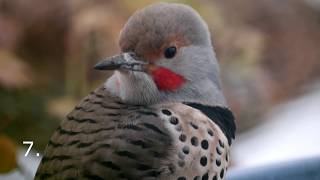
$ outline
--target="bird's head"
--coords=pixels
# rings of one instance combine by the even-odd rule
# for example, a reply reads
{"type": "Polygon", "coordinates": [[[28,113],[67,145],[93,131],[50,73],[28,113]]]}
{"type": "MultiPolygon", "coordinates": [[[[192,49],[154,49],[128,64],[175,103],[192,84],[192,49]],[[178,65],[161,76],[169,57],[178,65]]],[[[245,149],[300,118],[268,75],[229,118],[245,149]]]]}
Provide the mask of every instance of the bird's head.
{"type": "Polygon", "coordinates": [[[199,14],[190,7],[185,5],[170,3],[158,3],[146,7],[134,13],[122,29],[119,40],[119,45],[121,49],[121,54],[105,59],[96,65],[94,69],[103,70],[116,70],[113,76],[107,80],[106,86],[115,94],[119,96],[124,100],[132,103],[145,104],[159,103],[165,101],[179,101],[196,102],[206,104],[217,104],[224,105],[225,101],[220,88],[219,75],[219,67],[211,44],[210,35],[206,24],[199,15],[199,14]]]}

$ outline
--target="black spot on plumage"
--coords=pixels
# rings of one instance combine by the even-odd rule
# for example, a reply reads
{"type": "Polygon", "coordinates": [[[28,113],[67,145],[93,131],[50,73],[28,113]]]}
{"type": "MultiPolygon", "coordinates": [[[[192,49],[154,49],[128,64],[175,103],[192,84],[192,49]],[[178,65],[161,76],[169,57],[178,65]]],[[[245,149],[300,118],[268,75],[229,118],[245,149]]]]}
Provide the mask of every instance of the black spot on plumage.
{"type": "Polygon", "coordinates": [[[116,110],[121,108],[119,107],[108,105],[103,103],[103,101],[95,101],[91,103],[99,105],[103,108],[108,109],[113,109],[116,110]]]}
{"type": "Polygon", "coordinates": [[[87,118],[79,119],[74,118],[70,121],[74,121],[80,123],[88,123],[95,124],[98,122],[96,120],[89,118],[87,118]]]}
{"type": "Polygon", "coordinates": [[[171,124],[176,125],[180,122],[179,121],[178,118],[172,116],[171,118],[170,116],[170,120],[169,120],[171,124]]]}
{"type": "Polygon", "coordinates": [[[200,176],[196,176],[192,179],[195,180],[200,180],[200,176]]]}
{"type": "Polygon", "coordinates": [[[208,180],[209,176],[207,172],[206,175],[205,173],[202,177],[202,180],[208,180]]]}
{"type": "Polygon", "coordinates": [[[102,149],[106,149],[111,147],[111,145],[110,144],[102,143],[104,144],[100,144],[95,148],[91,150],[84,153],[84,155],[90,155],[97,151],[97,150],[102,149]]]}
{"type": "Polygon", "coordinates": [[[94,93],[96,97],[101,98],[105,97],[101,94],[95,93],[94,93]]]}
{"type": "Polygon", "coordinates": [[[116,127],[112,127],[102,128],[90,131],[86,132],[88,131],[74,131],[65,129],[64,130],[61,126],[57,128],[57,132],[62,135],[67,135],[71,136],[79,134],[91,134],[98,133],[102,131],[107,131],[116,129],[114,128],[116,127]]]}
{"type": "Polygon", "coordinates": [[[169,164],[169,167],[168,165],[170,173],[173,174],[174,173],[176,168],[175,167],[173,164],[169,164]]]}
{"type": "Polygon", "coordinates": [[[145,115],[150,115],[155,117],[159,117],[158,116],[156,113],[149,111],[145,111],[139,110],[141,111],[136,111],[137,113],[145,115]]]}
{"type": "Polygon", "coordinates": [[[184,154],[189,154],[189,147],[188,146],[184,146],[182,150],[184,154]]]}
{"type": "Polygon", "coordinates": [[[202,166],[206,166],[207,164],[207,157],[203,156],[200,158],[200,163],[202,166]]]}
{"type": "Polygon", "coordinates": [[[179,139],[181,142],[185,142],[187,137],[185,134],[181,134],[179,137],[179,139]]]}
{"type": "Polygon", "coordinates": [[[207,131],[210,136],[213,136],[213,131],[210,129],[207,130],[207,131]]]}
{"type": "Polygon", "coordinates": [[[168,136],[168,135],[161,130],[156,126],[152,124],[148,123],[143,123],[143,126],[157,133],[168,136]]]}
{"type": "Polygon", "coordinates": [[[206,150],[207,148],[208,150],[209,144],[207,140],[206,140],[202,140],[201,143],[201,147],[206,150]]]}
{"type": "Polygon", "coordinates": [[[225,158],[228,163],[229,159],[229,158],[227,153],[225,158]]]}
{"type": "Polygon", "coordinates": [[[79,106],[77,106],[76,105],[75,110],[80,110],[86,112],[94,112],[94,109],[87,109],[83,107],[79,106]]]}
{"type": "Polygon", "coordinates": [[[224,176],[224,170],[223,168],[220,172],[220,178],[223,178],[224,176]]]}
{"type": "Polygon", "coordinates": [[[123,150],[125,151],[116,151],[115,153],[119,156],[120,156],[132,159],[137,160],[137,156],[131,152],[127,151],[123,150]]]}
{"type": "Polygon", "coordinates": [[[103,98],[104,96],[103,95],[98,93],[94,91],[91,91],[90,94],[95,96],[99,98],[103,98]]]}
{"type": "Polygon", "coordinates": [[[77,146],[78,148],[82,148],[90,146],[94,143],[91,142],[87,142],[89,143],[79,143],[77,146]]]}
{"type": "Polygon", "coordinates": [[[217,146],[216,149],[217,154],[221,155],[222,153],[222,152],[217,146]]]}
{"type": "Polygon", "coordinates": [[[54,142],[50,140],[49,139],[48,145],[54,147],[62,147],[63,145],[64,144],[54,142]]]}
{"type": "Polygon", "coordinates": [[[162,158],[166,157],[167,154],[162,152],[152,151],[150,151],[153,156],[157,158],[162,158]]]}
{"type": "Polygon", "coordinates": [[[221,164],[221,160],[216,159],[216,165],[219,167],[221,164]]]}
{"type": "Polygon", "coordinates": [[[75,109],[76,110],[80,110],[84,107],[79,106],[75,106],[74,110],[75,109]]]}
{"type": "Polygon", "coordinates": [[[100,144],[96,147],[99,148],[107,148],[111,147],[111,145],[106,143],[101,143],[103,144],[100,144]]]}
{"type": "Polygon", "coordinates": [[[127,105],[123,102],[119,101],[114,101],[114,103],[116,103],[120,105],[127,105]]]}
{"type": "Polygon", "coordinates": [[[153,171],[149,171],[145,174],[148,178],[148,176],[153,177],[157,177],[162,173],[160,171],[152,170],[153,171]]]}
{"type": "Polygon", "coordinates": [[[117,123],[121,121],[118,119],[111,119],[108,121],[116,122],[117,123]]]}
{"type": "Polygon", "coordinates": [[[91,101],[89,100],[91,99],[87,98],[83,100],[85,101],[83,102],[86,102],[91,101]]]}
{"type": "Polygon", "coordinates": [[[151,146],[145,142],[141,140],[127,140],[128,142],[134,145],[139,146],[144,149],[147,148],[148,148],[151,146]]]}
{"type": "Polygon", "coordinates": [[[118,127],[120,129],[128,129],[136,131],[141,131],[144,130],[140,127],[136,125],[130,124],[119,124],[118,127]]]}
{"type": "Polygon", "coordinates": [[[60,126],[57,128],[57,132],[62,135],[70,135],[71,136],[76,135],[82,132],[75,132],[64,129],[60,126]]]}
{"type": "Polygon", "coordinates": [[[119,171],[120,170],[122,169],[117,165],[110,161],[101,161],[97,163],[99,163],[99,164],[107,168],[108,168],[119,171]]]}
{"type": "Polygon", "coordinates": [[[178,164],[180,167],[184,167],[185,163],[184,161],[180,160],[179,162],[178,160],[178,164]]]}
{"type": "Polygon", "coordinates": [[[186,180],[186,177],[178,177],[177,180],[186,180]]]}
{"type": "Polygon", "coordinates": [[[217,175],[216,175],[214,176],[213,176],[212,180],[217,180],[217,175]]]}
{"type": "Polygon", "coordinates": [[[198,126],[192,122],[190,122],[190,124],[194,129],[198,129],[198,126]]]}
{"type": "Polygon", "coordinates": [[[194,137],[191,138],[191,144],[194,146],[198,146],[198,138],[194,136],[194,137]]]}
{"type": "Polygon", "coordinates": [[[49,161],[56,160],[60,160],[60,161],[72,159],[72,157],[71,156],[63,155],[57,155],[49,157],[44,156],[42,159],[42,161],[43,163],[49,161]]]}
{"type": "Polygon", "coordinates": [[[72,145],[76,144],[80,142],[80,140],[74,140],[70,142],[66,145],[72,145]]]}
{"type": "Polygon", "coordinates": [[[166,115],[168,116],[172,115],[172,114],[169,110],[165,109],[164,108],[161,112],[166,115]]]}
{"type": "Polygon", "coordinates": [[[103,115],[112,116],[121,116],[121,114],[119,113],[107,113],[103,115]]]}
{"type": "Polygon", "coordinates": [[[144,171],[152,169],[152,167],[148,165],[142,164],[138,164],[137,167],[138,170],[144,171]]]}
{"type": "Polygon", "coordinates": [[[199,110],[212,120],[212,121],[218,125],[225,135],[227,137],[229,145],[231,144],[231,140],[235,138],[236,125],[235,124],[235,119],[231,111],[227,108],[216,106],[215,107],[207,106],[195,103],[187,103],[187,102],[183,104],[185,104],[199,110]]]}
{"type": "Polygon", "coordinates": [[[98,101],[92,101],[91,103],[93,104],[97,104],[102,106],[103,102],[100,100],[98,101]]]}
{"type": "Polygon", "coordinates": [[[110,127],[102,128],[98,129],[88,132],[89,133],[83,132],[86,134],[91,134],[98,133],[104,131],[108,131],[113,130],[116,128],[112,126],[110,127]]]}
{"type": "Polygon", "coordinates": [[[223,148],[224,148],[224,144],[219,138],[219,145],[223,148]]]}

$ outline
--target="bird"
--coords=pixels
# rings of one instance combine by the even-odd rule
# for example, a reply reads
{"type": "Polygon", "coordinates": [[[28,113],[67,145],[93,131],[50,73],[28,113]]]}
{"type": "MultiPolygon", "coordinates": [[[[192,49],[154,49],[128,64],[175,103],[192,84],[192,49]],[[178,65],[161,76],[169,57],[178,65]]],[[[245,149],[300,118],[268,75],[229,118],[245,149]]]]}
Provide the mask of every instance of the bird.
{"type": "Polygon", "coordinates": [[[219,65],[214,51],[208,26],[199,14],[190,6],[177,3],[155,3],[138,10],[130,17],[121,30],[118,43],[120,48],[119,54],[104,59],[93,67],[97,70],[113,71],[112,75],[101,85],[82,100],[66,117],[55,131],[47,145],[42,159],[36,173],[35,179],[96,179],[169,180],[205,180],[209,179],[216,180],[225,179],[230,157],[230,147],[235,138],[236,129],[234,116],[225,99],[221,85],[219,65]]]}

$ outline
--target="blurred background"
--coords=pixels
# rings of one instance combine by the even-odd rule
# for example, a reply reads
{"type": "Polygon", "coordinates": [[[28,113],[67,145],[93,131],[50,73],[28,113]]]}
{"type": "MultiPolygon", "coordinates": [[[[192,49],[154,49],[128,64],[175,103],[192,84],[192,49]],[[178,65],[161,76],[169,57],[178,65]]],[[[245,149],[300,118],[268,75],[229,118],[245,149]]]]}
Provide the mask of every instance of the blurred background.
{"type": "MultiPolygon", "coordinates": [[[[244,0],[240,1],[222,0],[182,0],[177,2],[188,4],[198,11],[208,24],[212,35],[213,43],[221,68],[223,86],[226,97],[236,117],[237,129],[237,138],[232,147],[232,168],[243,168],[293,159],[320,155],[320,0],[244,0]]],[[[0,179],[20,179],[32,177],[35,172],[45,146],[53,132],[63,118],[74,106],[77,102],[100,84],[105,81],[109,74],[94,71],[92,67],[99,59],[119,52],[117,41],[120,30],[130,15],[136,10],[156,1],[148,0],[127,1],[104,0],[57,0],[53,1],[33,0],[0,0],[0,179]],[[33,141],[33,146],[28,156],[24,156],[29,145],[23,145],[22,141],[33,141]]]]}

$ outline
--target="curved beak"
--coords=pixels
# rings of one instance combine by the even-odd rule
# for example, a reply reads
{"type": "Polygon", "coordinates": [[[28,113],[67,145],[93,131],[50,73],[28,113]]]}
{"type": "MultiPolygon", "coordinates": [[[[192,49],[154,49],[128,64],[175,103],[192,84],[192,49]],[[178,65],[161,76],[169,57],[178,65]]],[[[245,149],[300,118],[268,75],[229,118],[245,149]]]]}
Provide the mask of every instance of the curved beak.
{"type": "Polygon", "coordinates": [[[119,69],[133,71],[144,71],[145,69],[145,65],[147,65],[149,63],[142,61],[134,59],[136,58],[135,54],[130,52],[131,53],[121,53],[121,54],[106,58],[101,61],[94,66],[94,69],[99,70],[115,70],[119,69]]]}

